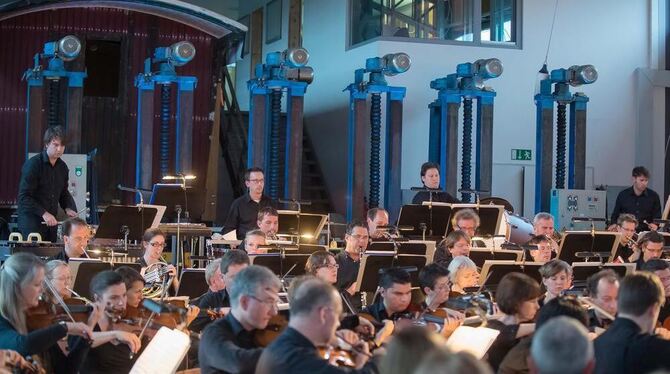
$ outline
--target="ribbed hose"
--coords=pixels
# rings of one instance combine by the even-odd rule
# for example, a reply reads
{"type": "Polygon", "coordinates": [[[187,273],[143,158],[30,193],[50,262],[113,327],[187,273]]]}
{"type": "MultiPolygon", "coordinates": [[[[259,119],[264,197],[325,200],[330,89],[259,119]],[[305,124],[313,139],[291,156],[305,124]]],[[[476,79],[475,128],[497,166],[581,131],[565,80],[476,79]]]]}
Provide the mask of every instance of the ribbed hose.
{"type": "MultiPolygon", "coordinates": [[[[463,136],[462,153],[461,176],[461,189],[471,189],[471,165],[472,143],[472,99],[464,98],[463,107],[463,136]]],[[[465,203],[470,202],[470,193],[461,192],[461,200],[465,203]]]]}
{"type": "Polygon", "coordinates": [[[48,115],[47,122],[49,127],[56,126],[60,125],[60,117],[59,113],[60,103],[60,80],[49,80],[48,110],[48,115]]]}
{"type": "Polygon", "coordinates": [[[555,188],[560,189],[565,188],[566,162],[566,145],[567,141],[566,136],[567,127],[566,112],[566,104],[560,104],[559,102],[557,112],[557,131],[556,154],[556,163],[555,188]]]}
{"type": "Polygon", "coordinates": [[[381,94],[371,94],[371,101],[370,119],[371,127],[371,135],[370,142],[371,148],[369,177],[370,181],[369,190],[369,207],[374,208],[379,206],[381,183],[380,169],[381,125],[381,94]]]}
{"type": "Polygon", "coordinates": [[[280,155],[281,121],[281,107],[282,93],[281,89],[274,89],[271,93],[271,128],[269,170],[269,184],[268,188],[269,196],[275,199],[279,198],[280,188],[280,155]]]}
{"type": "Polygon", "coordinates": [[[168,175],[169,173],[169,157],[170,127],[171,85],[167,84],[161,84],[161,116],[160,139],[160,172],[161,176],[168,175]]]}

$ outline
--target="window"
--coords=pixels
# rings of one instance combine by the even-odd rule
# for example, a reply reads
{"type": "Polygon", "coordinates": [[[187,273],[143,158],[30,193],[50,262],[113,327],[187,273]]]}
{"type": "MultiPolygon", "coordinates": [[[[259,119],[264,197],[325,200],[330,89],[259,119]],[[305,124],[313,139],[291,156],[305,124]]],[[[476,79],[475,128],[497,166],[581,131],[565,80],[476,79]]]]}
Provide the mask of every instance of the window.
{"type": "Polygon", "coordinates": [[[486,45],[520,47],[520,30],[521,0],[350,0],[350,45],[354,45],[377,38],[386,39],[404,38],[421,39],[457,44],[486,45]]]}

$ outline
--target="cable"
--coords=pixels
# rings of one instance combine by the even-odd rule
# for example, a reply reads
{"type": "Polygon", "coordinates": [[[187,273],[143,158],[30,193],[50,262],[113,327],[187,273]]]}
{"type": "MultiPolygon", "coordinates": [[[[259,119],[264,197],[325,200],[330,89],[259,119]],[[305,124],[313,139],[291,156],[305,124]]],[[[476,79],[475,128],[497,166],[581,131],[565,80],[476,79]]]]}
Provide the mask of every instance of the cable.
{"type": "Polygon", "coordinates": [[[370,112],[371,134],[370,142],[371,148],[370,161],[369,163],[370,167],[369,206],[371,209],[379,206],[381,183],[380,169],[381,161],[380,163],[381,131],[381,94],[377,93],[373,93],[371,96],[371,108],[370,112]]]}
{"type": "Polygon", "coordinates": [[[558,4],[558,0],[555,0],[555,6],[554,11],[550,32],[548,43],[546,50],[544,61],[544,65],[546,65],[548,60],[548,56],[552,39],[553,35],[554,27],[556,19],[558,4]]]}

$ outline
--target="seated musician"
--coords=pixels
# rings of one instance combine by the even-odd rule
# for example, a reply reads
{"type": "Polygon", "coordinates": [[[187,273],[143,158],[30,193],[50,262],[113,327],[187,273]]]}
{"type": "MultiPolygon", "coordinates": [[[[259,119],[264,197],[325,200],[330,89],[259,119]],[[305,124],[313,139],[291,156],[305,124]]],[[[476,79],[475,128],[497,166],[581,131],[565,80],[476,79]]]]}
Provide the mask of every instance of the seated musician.
{"type": "Polygon", "coordinates": [[[364,308],[362,312],[371,315],[377,322],[381,322],[385,320],[394,320],[406,314],[409,310],[411,299],[411,281],[410,274],[405,270],[398,268],[389,268],[382,273],[379,280],[379,298],[372,304],[364,308]]]}
{"type": "Polygon", "coordinates": [[[666,300],[665,304],[661,307],[658,319],[658,324],[666,329],[670,329],[670,302],[667,300],[670,296],[670,263],[664,260],[652,259],[653,260],[647,261],[641,270],[643,271],[652,272],[658,276],[663,286],[665,294],[666,300]]]}
{"type": "Polygon", "coordinates": [[[618,216],[616,231],[621,234],[621,239],[614,257],[615,262],[631,262],[630,258],[635,252],[639,252],[639,250],[634,239],[636,235],[636,227],[638,226],[638,222],[634,215],[625,213],[618,216]]]}
{"type": "Polygon", "coordinates": [[[588,330],[580,323],[569,317],[557,317],[547,323],[534,334],[529,365],[533,372],[542,373],[592,373],[595,367],[593,344],[589,336],[588,330]]]}
{"type": "Polygon", "coordinates": [[[279,213],[274,207],[270,206],[267,206],[259,208],[258,215],[257,225],[259,230],[265,234],[267,239],[273,240],[277,240],[277,235],[279,224],[279,213]]]}
{"type": "Polygon", "coordinates": [[[572,268],[569,264],[562,260],[554,259],[541,266],[538,270],[542,278],[542,282],[546,290],[542,297],[538,300],[540,306],[552,299],[562,294],[566,290],[571,288],[572,284],[572,268]]]}
{"type": "Polygon", "coordinates": [[[527,323],[533,321],[539,308],[538,302],[541,292],[539,284],[533,279],[525,274],[513,272],[502,277],[496,289],[495,298],[498,308],[502,314],[498,319],[489,320],[487,327],[501,331],[488,352],[488,361],[492,368],[496,371],[505,356],[519,341],[523,337],[532,333],[534,325],[527,323]]]}
{"type": "Polygon", "coordinates": [[[389,214],[385,209],[381,208],[373,208],[368,210],[367,215],[367,222],[369,234],[371,240],[385,240],[386,238],[385,234],[387,234],[389,230],[378,230],[377,227],[382,226],[389,226],[389,214]]]}
{"type": "Polygon", "coordinates": [[[662,235],[655,231],[651,231],[641,234],[637,242],[637,246],[641,250],[633,253],[630,258],[631,262],[636,262],[636,270],[639,270],[643,268],[645,263],[654,259],[660,259],[662,254],[664,243],[664,239],[662,235]]]}
{"type": "MultiPolygon", "coordinates": [[[[588,297],[591,302],[612,316],[616,316],[617,312],[617,305],[619,286],[619,277],[612,269],[605,269],[588,277],[586,284],[587,288],[588,297]]],[[[594,329],[595,327],[602,328],[608,327],[612,320],[596,309],[590,308],[588,312],[589,314],[589,328],[594,329]]]]}
{"type": "Polygon", "coordinates": [[[457,256],[469,256],[471,245],[471,239],[469,235],[463,231],[457,230],[452,232],[438,244],[435,252],[433,262],[437,263],[443,266],[447,267],[452,259],[457,256]]]}
{"type": "Polygon", "coordinates": [[[347,226],[345,234],[345,249],[336,255],[336,261],[339,266],[337,276],[337,286],[338,290],[347,292],[352,297],[350,300],[355,308],[359,309],[361,305],[359,294],[355,294],[356,285],[356,281],[359,271],[361,256],[367,248],[369,241],[368,227],[363,221],[353,221],[347,226]]]}
{"type": "Polygon", "coordinates": [[[258,213],[260,208],[267,206],[275,206],[275,202],[268,196],[263,193],[265,180],[263,169],[257,167],[253,167],[246,170],[244,176],[245,180],[245,184],[248,190],[244,195],[234,200],[230,207],[228,215],[222,229],[221,235],[236,230],[237,239],[244,239],[247,232],[257,228],[258,213]]]}
{"type": "Polygon", "coordinates": [[[141,342],[138,336],[133,333],[117,330],[114,325],[116,320],[125,314],[127,305],[126,288],[123,277],[114,271],[106,270],[95,275],[91,280],[90,289],[94,299],[93,301],[97,308],[103,312],[94,329],[95,339],[91,349],[85,359],[80,371],[82,374],[93,373],[128,373],[132,367],[138,355],[132,356],[131,352],[136,353],[140,350],[141,342]]]}
{"type": "Polygon", "coordinates": [[[427,162],[422,164],[420,174],[421,180],[425,188],[431,190],[436,190],[435,192],[429,191],[420,191],[413,197],[412,204],[421,204],[425,201],[441,202],[446,203],[459,203],[460,201],[449,194],[449,193],[441,191],[440,182],[440,174],[439,170],[440,166],[436,163],[432,162],[427,162]]]}
{"type": "Polygon", "coordinates": [[[321,358],[318,352],[318,347],[329,346],[336,339],[336,331],[342,311],[341,299],[334,287],[322,280],[313,278],[303,282],[294,290],[290,305],[290,320],[288,326],[277,339],[264,350],[257,365],[256,374],[295,373],[350,373],[354,372],[369,373],[377,373],[376,366],[373,362],[368,362],[369,356],[369,348],[364,341],[348,341],[355,349],[353,360],[357,370],[350,370],[328,365],[328,360],[321,358]]]}
{"type": "Polygon", "coordinates": [[[418,278],[420,287],[425,296],[425,300],[422,303],[421,308],[433,311],[438,308],[445,307],[445,303],[449,299],[449,295],[452,284],[449,275],[448,269],[436,263],[432,263],[425,266],[420,270],[418,278]]]}
{"type": "MultiPolygon", "coordinates": [[[[65,261],[59,260],[50,260],[45,265],[45,276],[50,281],[61,298],[65,300],[72,297],[72,291],[70,288],[73,282],[73,278],[69,266],[65,261]]],[[[51,296],[50,292],[44,292],[42,299],[45,300],[49,300],[54,303],[58,302],[51,296]]]]}
{"type": "Polygon", "coordinates": [[[654,334],[660,309],[665,302],[665,294],[660,279],[655,274],[647,272],[637,272],[626,276],[621,281],[618,302],[618,313],[617,317],[610,327],[594,341],[595,355],[597,363],[595,373],[611,374],[626,373],[648,373],[658,370],[670,370],[670,341],[660,338],[654,334]]]}
{"type": "MultiPolygon", "coordinates": [[[[166,237],[163,231],[157,228],[149,228],[143,233],[142,244],[144,251],[143,256],[137,261],[141,266],[140,274],[147,278],[146,269],[152,265],[160,262],[165,263],[164,259],[162,258],[163,250],[166,245],[166,237]]],[[[169,285],[172,295],[174,295],[179,286],[179,280],[177,274],[177,270],[173,264],[167,264],[168,275],[172,278],[171,284],[169,285]]]]}
{"type": "Polygon", "coordinates": [[[533,248],[526,251],[526,260],[532,259],[533,262],[545,263],[551,260],[553,249],[550,239],[545,235],[535,235],[525,244],[533,248]]]}
{"type": "MultiPolygon", "coordinates": [[[[478,214],[472,209],[461,209],[456,212],[452,218],[451,223],[454,230],[459,230],[465,232],[471,238],[475,236],[477,230],[480,225],[480,218],[478,214]]],[[[485,245],[477,245],[477,247],[481,247],[485,245]]]]}
{"type": "MultiPolygon", "coordinates": [[[[220,315],[228,313],[230,308],[229,287],[228,285],[232,283],[236,275],[242,270],[250,265],[250,260],[248,256],[244,251],[236,250],[229,250],[218,260],[212,261],[208,266],[205,273],[206,278],[210,286],[208,291],[198,299],[198,307],[202,310],[206,310],[210,309],[215,311],[220,315]],[[206,277],[209,272],[209,278],[206,277]]],[[[201,332],[212,320],[208,315],[196,317],[189,327],[193,332],[201,332]]]]}
{"type": "MultiPolygon", "coordinates": [[[[52,348],[57,345],[58,341],[67,336],[81,336],[87,340],[92,338],[91,328],[84,323],[76,322],[62,322],[28,332],[29,309],[38,306],[43,283],[45,279],[45,266],[39,258],[30,253],[23,252],[12,255],[4,263],[0,272],[0,349],[4,349],[16,351],[22,356],[45,353],[52,348]]],[[[83,357],[74,355],[67,358],[68,363],[46,362],[47,366],[58,368],[62,364],[76,372],[80,365],[83,357]]]]}
{"type": "Polygon", "coordinates": [[[90,236],[90,228],[84,220],[78,217],[74,217],[63,222],[62,228],[63,244],[64,246],[62,251],[50,259],[53,260],[60,260],[68,263],[70,258],[75,258],[86,257],[85,252],[90,236]]]}
{"type": "Polygon", "coordinates": [[[246,253],[252,255],[259,254],[263,254],[267,253],[267,249],[258,248],[261,246],[267,246],[267,235],[262,231],[258,229],[247,231],[245,238],[242,242],[240,246],[246,253]]]}
{"type": "Polygon", "coordinates": [[[464,289],[469,287],[473,287],[477,285],[479,280],[479,273],[476,265],[470,258],[463,256],[456,256],[450,263],[448,267],[449,274],[449,278],[451,282],[451,292],[453,296],[463,295],[466,293],[464,289]]]}
{"type": "Polygon", "coordinates": [[[144,279],[138,271],[128,266],[121,266],[113,270],[122,277],[126,290],[127,307],[138,308],[142,302],[144,297],[143,298],[144,279]]]}
{"type": "Polygon", "coordinates": [[[277,314],[278,293],[281,286],[280,280],[266,267],[250,265],[235,275],[235,280],[226,284],[230,296],[231,310],[225,317],[221,318],[207,326],[202,334],[198,354],[201,373],[253,373],[263,350],[254,340],[254,331],[266,329],[271,318],[277,314]]]}
{"type": "Polygon", "coordinates": [[[537,236],[540,235],[545,235],[548,239],[551,244],[551,247],[554,252],[558,253],[559,247],[558,243],[556,240],[559,235],[554,228],[554,217],[549,213],[544,212],[540,212],[535,215],[533,221],[533,235],[537,236]]]}

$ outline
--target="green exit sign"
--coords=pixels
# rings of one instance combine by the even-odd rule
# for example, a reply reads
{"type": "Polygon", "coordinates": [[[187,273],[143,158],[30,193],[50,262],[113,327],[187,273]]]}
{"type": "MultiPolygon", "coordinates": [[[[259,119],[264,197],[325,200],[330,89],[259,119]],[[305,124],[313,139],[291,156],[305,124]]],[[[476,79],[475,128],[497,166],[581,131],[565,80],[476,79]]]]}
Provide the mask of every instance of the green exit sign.
{"type": "Polygon", "coordinates": [[[511,152],[511,159],[513,160],[528,161],[532,160],[532,153],[530,149],[512,149],[511,152]]]}

